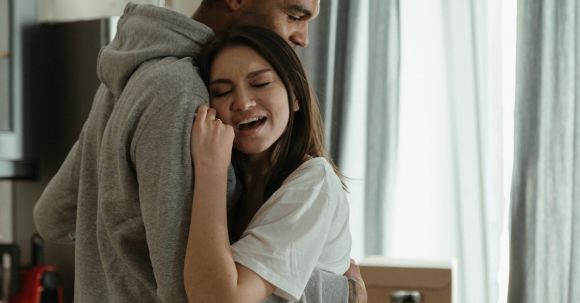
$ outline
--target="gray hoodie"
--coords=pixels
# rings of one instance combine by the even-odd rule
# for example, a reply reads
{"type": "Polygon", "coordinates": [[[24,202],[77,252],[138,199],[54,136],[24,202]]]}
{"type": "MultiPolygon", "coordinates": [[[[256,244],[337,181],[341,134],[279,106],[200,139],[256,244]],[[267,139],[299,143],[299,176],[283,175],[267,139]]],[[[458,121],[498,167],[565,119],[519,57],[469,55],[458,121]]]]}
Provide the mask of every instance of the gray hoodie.
{"type": "MultiPolygon", "coordinates": [[[[214,34],[210,28],[176,12],[154,6],[128,4],[119,22],[117,34],[113,42],[101,51],[98,62],[98,74],[101,84],[96,93],[92,108],[79,136],[60,169],[50,182],[35,207],[33,216],[38,230],[45,239],[75,243],[75,302],[186,302],[183,280],[183,267],[191,210],[193,174],[190,152],[190,132],[195,109],[209,100],[208,93],[197,71],[195,59],[203,46],[214,34]]],[[[302,302],[347,302],[346,279],[318,271],[313,274],[302,302]]],[[[269,298],[273,303],[278,298],[269,298]]]]}

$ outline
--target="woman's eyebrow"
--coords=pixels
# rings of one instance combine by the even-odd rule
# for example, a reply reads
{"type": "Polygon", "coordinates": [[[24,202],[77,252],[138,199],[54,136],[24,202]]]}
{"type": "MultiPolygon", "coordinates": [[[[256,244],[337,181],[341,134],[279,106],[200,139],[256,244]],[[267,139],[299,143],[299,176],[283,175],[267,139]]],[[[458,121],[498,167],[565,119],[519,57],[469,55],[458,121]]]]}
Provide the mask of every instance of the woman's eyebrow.
{"type": "MultiPolygon", "coordinates": [[[[249,74],[245,77],[248,79],[254,78],[262,74],[273,71],[269,68],[264,68],[266,69],[263,69],[255,71],[248,73],[249,74]]],[[[210,86],[216,84],[232,84],[232,81],[228,79],[223,78],[219,78],[217,79],[211,80],[209,84],[210,86]]]]}
{"type": "Polygon", "coordinates": [[[219,84],[231,84],[232,82],[231,80],[225,79],[217,79],[210,81],[209,85],[212,86],[210,85],[219,84]]]}
{"type": "Polygon", "coordinates": [[[253,78],[259,75],[267,72],[271,72],[271,69],[267,68],[265,69],[263,69],[255,71],[249,73],[246,78],[249,78],[247,79],[253,78]]]}

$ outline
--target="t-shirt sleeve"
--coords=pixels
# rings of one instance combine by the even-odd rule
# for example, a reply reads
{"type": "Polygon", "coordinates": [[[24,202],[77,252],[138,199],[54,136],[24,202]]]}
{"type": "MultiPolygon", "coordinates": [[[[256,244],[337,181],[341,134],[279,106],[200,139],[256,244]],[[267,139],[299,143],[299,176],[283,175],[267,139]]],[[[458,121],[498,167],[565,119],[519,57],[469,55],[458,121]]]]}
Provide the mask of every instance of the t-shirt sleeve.
{"type": "Polygon", "coordinates": [[[275,294],[285,299],[295,301],[299,300],[323,250],[329,236],[332,218],[338,205],[328,192],[328,172],[323,168],[301,170],[298,175],[289,177],[279,190],[270,197],[255,215],[240,240],[232,245],[232,251],[236,262],[250,269],[272,284],[277,288],[275,294]]]}

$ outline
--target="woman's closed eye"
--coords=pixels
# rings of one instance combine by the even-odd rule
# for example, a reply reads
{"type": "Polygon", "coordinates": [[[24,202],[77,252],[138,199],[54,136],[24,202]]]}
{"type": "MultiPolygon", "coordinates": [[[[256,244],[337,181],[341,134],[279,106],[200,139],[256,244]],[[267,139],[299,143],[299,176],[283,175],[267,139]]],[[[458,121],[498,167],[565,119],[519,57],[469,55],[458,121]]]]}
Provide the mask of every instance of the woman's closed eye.
{"type": "Polygon", "coordinates": [[[252,86],[255,87],[259,88],[267,86],[271,83],[273,82],[267,81],[266,81],[264,82],[253,83],[252,86]]]}
{"type": "Polygon", "coordinates": [[[217,97],[222,97],[230,93],[230,91],[226,91],[222,92],[212,91],[211,94],[212,97],[219,98],[217,97]]]}
{"type": "Polygon", "coordinates": [[[225,96],[235,89],[231,83],[227,83],[226,84],[224,80],[216,80],[217,83],[214,83],[210,84],[209,92],[211,97],[220,97],[225,96]]]}

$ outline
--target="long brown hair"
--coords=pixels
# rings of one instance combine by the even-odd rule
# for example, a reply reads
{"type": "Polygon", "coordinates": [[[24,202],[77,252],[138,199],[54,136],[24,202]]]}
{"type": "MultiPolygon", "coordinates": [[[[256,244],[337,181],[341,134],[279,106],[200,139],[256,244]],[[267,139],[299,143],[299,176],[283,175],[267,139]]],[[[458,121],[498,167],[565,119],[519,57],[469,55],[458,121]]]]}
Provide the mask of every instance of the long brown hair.
{"type": "MultiPolygon", "coordinates": [[[[211,66],[216,56],[226,48],[234,46],[247,46],[254,50],[270,63],[286,88],[288,95],[288,107],[292,108],[293,99],[299,102],[299,110],[295,112],[291,110],[286,130],[269,150],[270,172],[266,180],[266,185],[263,197],[265,201],[279,188],[284,180],[309,157],[325,157],[332,165],[336,173],[342,180],[342,175],[328,156],[324,145],[322,120],[316,95],[311,88],[300,60],[291,47],[280,37],[276,33],[261,27],[246,26],[233,28],[211,41],[205,48],[200,61],[200,73],[205,83],[209,86],[211,66]]],[[[243,155],[239,152],[234,151],[232,162],[237,173],[244,169],[243,162],[243,155]]]]}

